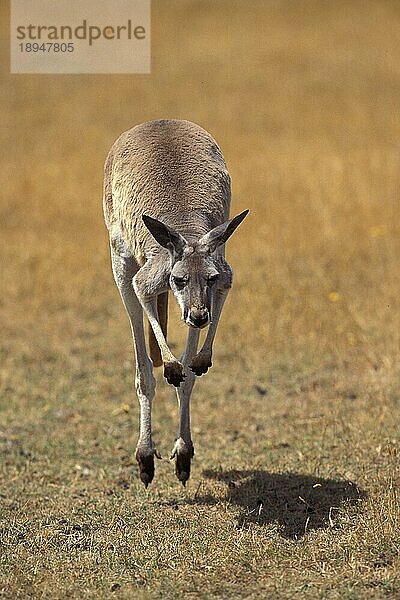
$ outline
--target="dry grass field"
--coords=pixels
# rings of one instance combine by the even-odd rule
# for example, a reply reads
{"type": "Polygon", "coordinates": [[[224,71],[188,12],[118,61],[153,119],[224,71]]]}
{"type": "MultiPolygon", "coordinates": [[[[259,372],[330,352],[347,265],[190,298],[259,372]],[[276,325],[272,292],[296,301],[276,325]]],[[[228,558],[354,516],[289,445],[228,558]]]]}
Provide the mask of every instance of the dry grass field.
{"type": "MultiPolygon", "coordinates": [[[[400,214],[400,3],[383,1],[217,0],[152,1],[152,74],[148,76],[8,75],[8,11],[2,7],[1,160],[1,248],[0,595],[5,598],[214,598],[329,599],[400,598],[399,454],[400,214]],[[222,147],[233,179],[233,214],[248,207],[252,212],[228,244],[228,257],[235,270],[235,282],[220,324],[212,370],[196,382],[192,405],[195,457],[188,488],[182,489],[167,458],[176,435],[177,411],[174,391],[158,373],[159,386],[154,407],[155,440],[164,458],[156,463],[156,477],[147,492],[138,480],[133,455],[138,429],[138,408],[134,391],[133,353],[128,321],[112,278],[101,203],[103,162],[111,144],[121,132],[142,121],[162,117],[187,118],[210,130],[222,147]]],[[[170,339],[176,353],[182,346],[186,329],[171,306],[170,339]]]]}

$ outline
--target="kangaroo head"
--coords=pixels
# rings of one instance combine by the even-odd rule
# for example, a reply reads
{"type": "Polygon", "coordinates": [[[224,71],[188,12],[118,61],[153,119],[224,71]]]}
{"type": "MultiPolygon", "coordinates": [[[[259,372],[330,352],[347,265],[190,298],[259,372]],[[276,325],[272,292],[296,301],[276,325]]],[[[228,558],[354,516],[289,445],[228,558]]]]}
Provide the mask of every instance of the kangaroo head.
{"type": "Polygon", "coordinates": [[[237,216],[214,228],[193,243],[189,243],[180,233],[164,223],[147,215],[143,215],[144,223],[156,241],[170,252],[171,260],[171,269],[169,277],[169,285],[182,311],[182,318],[190,327],[203,328],[211,322],[211,309],[213,297],[218,281],[221,277],[221,258],[213,254],[217,247],[225,243],[246,216],[249,210],[245,210],[237,216]]]}

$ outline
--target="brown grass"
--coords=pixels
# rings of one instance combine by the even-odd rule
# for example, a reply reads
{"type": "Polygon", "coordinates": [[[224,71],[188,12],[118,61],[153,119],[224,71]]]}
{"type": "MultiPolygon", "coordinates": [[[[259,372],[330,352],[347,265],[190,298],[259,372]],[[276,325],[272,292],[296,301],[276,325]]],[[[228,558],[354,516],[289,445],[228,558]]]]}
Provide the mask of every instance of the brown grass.
{"type": "MultiPolygon", "coordinates": [[[[399,444],[400,150],[400,10],[397,2],[227,1],[153,1],[153,70],[151,76],[10,76],[6,59],[0,91],[3,126],[1,229],[2,273],[1,318],[1,590],[5,598],[229,598],[399,598],[399,444]],[[212,371],[196,383],[192,413],[196,454],[190,486],[183,492],[167,459],[157,463],[156,479],[147,493],[138,482],[132,456],[137,434],[138,410],[134,395],[131,341],[127,320],[112,280],[101,208],[102,162],[113,140],[133,124],[157,117],[189,118],[214,133],[225,154],[233,180],[233,213],[249,206],[251,213],[227,249],[237,277],[220,325],[212,371]]],[[[155,439],[165,457],[171,449],[178,420],[173,390],[160,380],[154,413],[155,439]]],[[[171,311],[171,340],[179,349],[186,331],[171,311]]],[[[2,10],[3,35],[7,30],[8,12],[2,10]]]]}

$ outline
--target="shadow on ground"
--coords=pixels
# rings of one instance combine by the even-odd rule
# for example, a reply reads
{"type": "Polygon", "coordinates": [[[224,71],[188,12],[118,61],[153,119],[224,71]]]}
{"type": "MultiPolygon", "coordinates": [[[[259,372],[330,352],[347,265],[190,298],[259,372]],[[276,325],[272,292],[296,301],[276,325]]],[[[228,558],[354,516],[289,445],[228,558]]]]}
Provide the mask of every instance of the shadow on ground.
{"type": "MultiPolygon", "coordinates": [[[[296,473],[280,474],[269,473],[261,470],[240,470],[218,471],[207,470],[202,473],[205,478],[219,481],[226,484],[227,500],[241,509],[238,519],[240,527],[252,522],[261,525],[272,523],[278,524],[282,536],[291,539],[299,539],[311,530],[334,527],[336,519],[361,500],[366,498],[367,494],[352,481],[324,479],[296,473]]],[[[197,503],[216,503],[216,498],[208,496],[194,498],[197,503]]]]}

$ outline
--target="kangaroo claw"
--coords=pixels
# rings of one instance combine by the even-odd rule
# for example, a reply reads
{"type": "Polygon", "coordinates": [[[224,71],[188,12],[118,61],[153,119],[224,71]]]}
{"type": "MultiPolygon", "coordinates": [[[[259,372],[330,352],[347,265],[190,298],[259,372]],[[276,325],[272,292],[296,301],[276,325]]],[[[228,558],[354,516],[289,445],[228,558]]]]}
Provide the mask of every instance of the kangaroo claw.
{"type": "Polygon", "coordinates": [[[183,371],[183,367],[181,363],[177,361],[172,362],[164,362],[164,376],[167,380],[168,383],[173,385],[178,388],[186,376],[183,371]]]}
{"type": "Polygon", "coordinates": [[[190,361],[189,366],[190,370],[198,376],[207,373],[208,369],[212,366],[212,360],[211,362],[212,355],[211,351],[201,351],[190,361]]]}
{"type": "Polygon", "coordinates": [[[146,447],[138,447],[136,451],[135,457],[138,463],[139,477],[147,489],[148,485],[153,481],[155,469],[154,468],[154,456],[158,459],[162,458],[159,452],[153,444],[153,449],[149,449],[146,447]]]}
{"type": "Polygon", "coordinates": [[[178,479],[182,484],[185,487],[188,480],[190,476],[191,466],[191,460],[194,455],[194,448],[191,443],[186,444],[181,437],[175,443],[174,447],[172,451],[170,459],[172,460],[175,459],[175,473],[178,479]]]}

